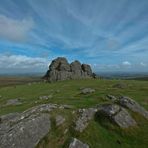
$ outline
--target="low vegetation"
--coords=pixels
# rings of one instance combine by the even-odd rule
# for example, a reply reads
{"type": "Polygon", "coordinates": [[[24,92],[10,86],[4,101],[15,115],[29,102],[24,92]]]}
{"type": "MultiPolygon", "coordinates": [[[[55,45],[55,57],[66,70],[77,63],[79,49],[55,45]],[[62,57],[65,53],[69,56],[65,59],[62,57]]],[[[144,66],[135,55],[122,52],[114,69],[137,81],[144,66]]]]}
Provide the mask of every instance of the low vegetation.
{"type": "Polygon", "coordinates": [[[39,82],[31,83],[25,83],[27,84],[5,87],[0,87],[0,115],[15,112],[21,112],[33,106],[46,103],[65,104],[73,106],[74,108],[62,111],[57,110],[51,113],[52,130],[49,133],[45,138],[41,140],[37,147],[40,148],[45,147],[45,148],[50,146],[54,148],[67,147],[71,137],[75,137],[88,144],[92,148],[114,148],[118,147],[129,148],[146,148],[148,144],[148,138],[147,140],[148,132],[148,121],[138,114],[131,112],[132,115],[138,124],[136,127],[127,130],[121,129],[117,126],[107,121],[103,122],[99,119],[92,120],[87,128],[81,134],[73,130],[73,122],[76,117],[75,111],[81,108],[86,108],[93,107],[97,105],[111,102],[106,97],[107,93],[113,95],[117,97],[122,96],[128,96],[138,102],[142,106],[146,109],[148,109],[148,81],[122,80],[110,80],[88,79],[86,80],[75,80],[63,81],[52,83],[39,82]],[[54,126],[55,120],[55,116],[60,114],[66,119],[63,125],[58,127],[54,126]],[[18,98],[23,103],[19,105],[10,105],[6,106],[7,100],[15,99],[18,98]],[[91,88],[95,90],[95,92],[88,94],[80,94],[82,88],[91,88]],[[118,83],[122,83],[126,84],[126,88],[120,88],[112,87],[118,83]],[[51,96],[47,99],[40,99],[41,96],[51,96]]]}

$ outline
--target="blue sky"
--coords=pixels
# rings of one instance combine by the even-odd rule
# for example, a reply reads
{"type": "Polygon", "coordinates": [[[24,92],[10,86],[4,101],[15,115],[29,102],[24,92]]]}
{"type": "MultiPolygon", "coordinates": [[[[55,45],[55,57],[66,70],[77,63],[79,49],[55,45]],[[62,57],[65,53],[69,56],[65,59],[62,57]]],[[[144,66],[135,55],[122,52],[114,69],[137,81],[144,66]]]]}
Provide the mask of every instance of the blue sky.
{"type": "Polygon", "coordinates": [[[47,67],[51,60],[59,56],[67,57],[70,62],[76,59],[82,61],[80,62],[90,64],[95,72],[110,71],[131,71],[148,72],[148,0],[0,0],[0,73],[5,72],[17,72],[22,71],[39,72],[46,71],[47,67]]]}

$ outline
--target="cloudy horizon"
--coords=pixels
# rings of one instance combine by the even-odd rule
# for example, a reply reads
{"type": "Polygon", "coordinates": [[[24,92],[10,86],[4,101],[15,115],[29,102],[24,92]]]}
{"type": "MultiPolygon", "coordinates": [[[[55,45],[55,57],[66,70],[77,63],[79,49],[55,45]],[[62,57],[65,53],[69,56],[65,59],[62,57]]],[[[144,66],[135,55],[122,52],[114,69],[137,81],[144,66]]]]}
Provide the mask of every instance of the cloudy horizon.
{"type": "Polygon", "coordinates": [[[0,11],[0,73],[23,72],[42,72],[46,71],[50,62],[57,57],[66,57],[69,61],[78,60],[82,63],[90,64],[95,72],[109,72],[111,71],[116,72],[120,71],[127,72],[148,72],[148,10],[148,1],[146,0],[103,0],[24,0],[22,1],[18,0],[1,0],[0,11]]]}

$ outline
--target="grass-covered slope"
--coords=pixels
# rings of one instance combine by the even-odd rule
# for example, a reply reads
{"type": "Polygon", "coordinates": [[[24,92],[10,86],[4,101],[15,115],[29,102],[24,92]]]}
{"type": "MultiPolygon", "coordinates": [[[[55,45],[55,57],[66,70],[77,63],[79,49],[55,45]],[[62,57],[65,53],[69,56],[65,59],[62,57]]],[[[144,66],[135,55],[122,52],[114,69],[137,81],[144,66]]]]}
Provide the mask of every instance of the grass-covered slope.
{"type": "MultiPolygon", "coordinates": [[[[59,113],[66,117],[66,121],[63,126],[58,127],[54,127],[54,123],[52,129],[46,137],[39,143],[38,147],[66,147],[71,137],[76,137],[82,141],[89,144],[90,148],[110,148],[115,147],[132,148],[146,148],[148,144],[148,121],[141,116],[135,113],[131,112],[131,114],[137,122],[139,126],[126,130],[121,129],[115,125],[113,125],[107,121],[103,122],[97,119],[91,121],[89,125],[82,134],[76,132],[72,129],[73,121],[75,117],[72,112],[79,108],[85,108],[92,107],[98,104],[107,103],[106,95],[111,94],[117,96],[122,96],[120,95],[128,96],[132,98],[145,108],[148,109],[148,82],[144,81],[124,80],[95,80],[90,79],[86,80],[78,80],[64,81],[53,83],[36,83],[29,85],[28,84],[22,85],[7,87],[0,88],[0,115],[5,114],[13,112],[20,112],[25,110],[33,106],[40,104],[46,103],[67,104],[71,105],[75,108],[68,110],[59,113]],[[19,97],[23,103],[22,105],[12,106],[4,106],[8,99],[14,99],[19,97]],[[83,88],[88,87],[96,89],[95,93],[90,94],[86,95],[80,94],[80,88],[83,88]],[[115,84],[120,82],[127,84],[127,88],[122,89],[111,87],[115,84]],[[52,98],[45,100],[40,100],[39,97],[42,96],[47,96],[52,94],[52,98]],[[67,128],[69,129],[65,135],[64,133],[67,128]]],[[[52,117],[54,118],[59,112],[58,110],[52,113],[52,117]]]]}

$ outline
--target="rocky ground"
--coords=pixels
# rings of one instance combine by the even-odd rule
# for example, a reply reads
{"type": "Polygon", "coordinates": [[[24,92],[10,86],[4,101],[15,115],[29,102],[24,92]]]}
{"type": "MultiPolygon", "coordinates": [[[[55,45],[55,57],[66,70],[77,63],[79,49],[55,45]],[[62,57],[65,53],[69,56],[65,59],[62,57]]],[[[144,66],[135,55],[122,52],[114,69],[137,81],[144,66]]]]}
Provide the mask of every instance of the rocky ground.
{"type": "MultiPolygon", "coordinates": [[[[109,86],[113,93],[108,90],[103,93],[104,98],[101,101],[99,94],[102,89],[98,90],[98,86],[97,82],[101,82],[102,80],[95,81],[93,80],[87,80],[91,83],[82,84],[83,80],[78,84],[81,80],[72,82],[73,86],[77,86],[68,93],[68,89],[71,82],[60,82],[53,84],[44,84],[45,86],[40,87],[42,84],[32,84],[16,88],[4,88],[0,90],[1,96],[1,107],[4,112],[5,108],[10,113],[3,113],[0,117],[0,148],[30,148],[39,147],[37,148],[48,147],[82,148],[97,147],[118,147],[116,146],[126,147],[130,146],[134,148],[139,146],[135,144],[141,143],[139,147],[143,147],[147,145],[146,139],[141,140],[138,136],[139,133],[143,133],[143,139],[147,134],[148,112],[135,98],[119,94],[119,92],[124,92],[126,88],[129,89],[130,82],[125,85],[126,87],[115,87],[118,83],[105,84],[105,82],[109,82],[104,80],[103,84],[109,86]],[[35,88],[37,93],[43,87],[49,92],[48,95],[38,94],[35,101],[33,98],[34,104],[23,111],[12,111],[13,108],[23,108],[23,105],[27,103],[25,97],[27,96],[23,96],[23,91],[27,92],[24,87],[29,88],[35,88]],[[16,98],[6,99],[3,100],[5,93],[4,93],[7,89],[7,93],[13,96],[10,92],[15,89],[18,90],[12,93],[15,95],[22,92],[21,97],[17,96],[16,98]],[[67,100],[63,99],[71,93],[69,97],[73,103],[70,104],[67,100]],[[92,103],[87,106],[86,105],[89,101],[93,101],[96,97],[98,98],[97,102],[92,103]],[[79,98],[83,101],[83,105],[78,104],[79,98]],[[130,141],[133,138],[138,141],[130,141]],[[102,142],[102,141],[110,143],[111,145],[102,142]],[[58,85],[58,89],[54,87],[58,85]],[[116,96],[114,92],[118,92],[116,96]],[[61,95],[65,93],[65,97],[61,95]],[[98,136],[102,133],[102,137],[98,136]],[[47,86],[51,85],[51,88],[47,86]],[[63,100],[62,103],[59,101],[63,100]]],[[[147,85],[143,86],[145,92],[147,89],[147,85]]]]}

